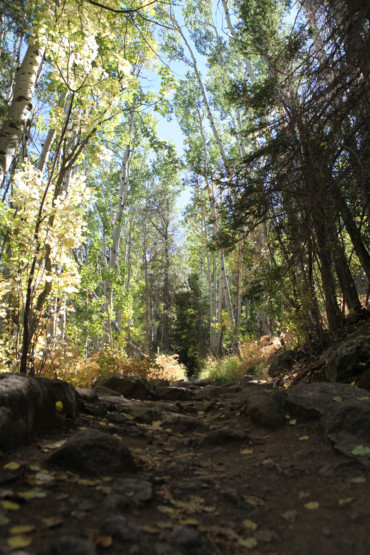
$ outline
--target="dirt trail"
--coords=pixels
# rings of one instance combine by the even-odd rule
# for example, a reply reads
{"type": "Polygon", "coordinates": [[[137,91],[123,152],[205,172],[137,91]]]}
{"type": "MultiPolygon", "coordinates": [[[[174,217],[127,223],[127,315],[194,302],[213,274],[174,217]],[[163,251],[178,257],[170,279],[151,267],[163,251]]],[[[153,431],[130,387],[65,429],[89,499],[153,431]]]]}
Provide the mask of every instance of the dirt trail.
{"type": "Polygon", "coordinates": [[[251,422],[240,405],[237,386],[223,386],[213,399],[181,401],[143,401],[106,397],[87,405],[75,421],[65,420],[63,430],[56,435],[0,456],[0,463],[0,552],[21,554],[116,555],[126,553],[131,555],[230,554],[345,554],[367,555],[370,551],[369,519],[370,515],[369,472],[357,462],[335,452],[321,429],[318,421],[303,419],[286,414],[286,424],[277,429],[267,430],[251,422]],[[79,475],[67,469],[48,465],[47,458],[68,438],[81,429],[98,430],[122,439],[133,457],[137,470],[111,475],[103,468],[94,475],[79,475]]]}

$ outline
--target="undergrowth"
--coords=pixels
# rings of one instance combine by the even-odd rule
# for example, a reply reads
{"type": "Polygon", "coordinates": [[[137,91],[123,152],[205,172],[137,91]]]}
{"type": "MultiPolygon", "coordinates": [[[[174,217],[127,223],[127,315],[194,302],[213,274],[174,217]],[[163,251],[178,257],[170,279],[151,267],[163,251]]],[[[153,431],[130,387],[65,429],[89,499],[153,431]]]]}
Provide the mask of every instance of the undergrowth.
{"type": "Polygon", "coordinates": [[[233,355],[220,358],[207,358],[199,377],[209,379],[216,384],[220,384],[239,380],[248,375],[254,378],[262,381],[268,379],[269,357],[277,351],[281,346],[280,341],[276,338],[271,338],[268,336],[264,336],[257,342],[248,342],[240,345],[240,357],[233,355]]]}
{"type": "Polygon", "coordinates": [[[141,359],[128,358],[125,352],[104,350],[82,359],[77,352],[65,346],[61,346],[48,355],[47,360],[38,360],[35,364],[36,374],[50,379],[57,378],[70,383],[76,387],[91,388],[92,384],[101,376],[112,374],[119,374],[131,376],[137,376],[148,379],[164,379],[171,383],[186,378],[186,368],[178,362],[178,355],[167,355],[161,354],[153,358],[148,357],[141,359]]]}

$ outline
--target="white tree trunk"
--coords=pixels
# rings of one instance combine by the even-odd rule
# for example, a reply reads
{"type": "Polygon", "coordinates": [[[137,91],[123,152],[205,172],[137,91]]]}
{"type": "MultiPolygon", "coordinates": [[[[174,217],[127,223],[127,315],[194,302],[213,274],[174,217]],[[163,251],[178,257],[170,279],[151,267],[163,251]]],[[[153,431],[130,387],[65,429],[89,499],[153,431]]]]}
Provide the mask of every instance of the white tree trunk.
{"type": "Polygon", "coordinates": [[[0,183],[4,180],[14,158],[27,126],[27,122],[30,116],[33,107],[32,100],[34,93],[40,68],[42,64],[45,48],[40,46],[39,42],[31,40],[23,61],[17,75],[14,90],[14,97],[0,132],[0,183]]]}

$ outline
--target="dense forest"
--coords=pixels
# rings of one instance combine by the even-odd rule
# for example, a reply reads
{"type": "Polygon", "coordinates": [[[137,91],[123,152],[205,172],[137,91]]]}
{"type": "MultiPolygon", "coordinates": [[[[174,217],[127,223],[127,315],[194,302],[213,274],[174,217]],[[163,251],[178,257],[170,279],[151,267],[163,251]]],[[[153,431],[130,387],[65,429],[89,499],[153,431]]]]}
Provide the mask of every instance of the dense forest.
{"type": "Polygon", "coordinates": [[[38,375],[60,359],[65,366],[103,352],[134,360],[158,353],[177,354],[190,373],[197,371],[206,357],[240,356],[244,345],[266,335],[283,335],[310,348],[340,336],[347,316],[360,314],[368,304],[370,291],[370,217],[369,4],[363,0],[207,0],[1,0],[0,5],[0,252],[0,369],[38,375]],[[181,129],[184,145],[181,153],[171,138],[173,121],[181,129]],[[176,202],[185,189],[190,199],[182,217],[176,202]],[[167,138],[160,132],[168,124],[167,138]]]}

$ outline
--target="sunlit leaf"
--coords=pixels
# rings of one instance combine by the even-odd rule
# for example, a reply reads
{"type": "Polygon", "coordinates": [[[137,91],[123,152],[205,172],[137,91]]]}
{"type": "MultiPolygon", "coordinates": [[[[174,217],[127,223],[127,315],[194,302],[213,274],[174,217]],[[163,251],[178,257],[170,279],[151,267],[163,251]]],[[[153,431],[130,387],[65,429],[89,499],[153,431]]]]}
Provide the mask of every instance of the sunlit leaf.
{"type": "Polygon", "coordinates": [[[6,500],[2,500],[1,502],[0,500],[0,504],[4,509],[9,510],[15,511],[20,509],[20,505],[17,503],[10,501],[6,500]]]}
{"type": "Polygon", "coordinates": [[[352,483],[359,484],[367,483],[365,482],[367,481],[365,477],[360,476],[358,477],[351,478],[349,481],[352,483]]]}
{"type": "Polygon", "coordinates": [[[297,439],[301,441],[305,440],[308,440],[309,438],[309,436],[307,435],[303,435],[305,436],[301,436],[297,439]]]}
{"type": "Polygon", "coordinates": [[[253,452],[253,448],[245,448],[240,450],[240,454],[244,455],[247,454],[252,454],[253,452]]]}
{"type": "Polygon", "coordinates": [[[243,519],[243,526],[247,528],[252,530],[256,530],[257,528],[257,524],[253,521],[249,519],[245,519],[244,521],[243,519]]]}
{"type": "Polygon", "coordinates": [[[38,498],[45,498],[48,494],[44,491],[38,490],[34,489],[36,490],[32,490],[20,492],[17,493],[17,497],[20,497],[21,499],[28,500],[38,498]]]}
{"type": "Polygon", "coordinates": [[[4,465],[3,468],[9,470],[18,470],[20,468],[20,464],[17,463],[12,461],[4,465]]]}
{"type": "Polygon", "coordinates": [[[43,518],[42,521],[44,525],[48,528],[53,528],[58,526],[62,524],[64,521],[63,517],[60,515],[54,515],[56,516],[47,517],[43,518]]]}
{"type": "Polygon", "coordinates": [[[7,539],[7,545],[13,549],[18,549],[22,548],[27,547],[31,544],[32,540],[31,538],[23,535],[15,535],[17,536],[12,536],[7,539]]]}
{"type": "Polygon", "coordinates": [[[248,549],[254,549],[258,544],[258,543],[257,539],[253,537],[248,537],[250,538],[239,538],[237,543],[242,547],[244,547],[248,549]]]}
{"type": "Polygon", "coordinates": [[[56,412],[61,413],[63,410],[63,403],[61,401],[57,401],[55,404],[55,408],[56,412]]]}
{"type": "Polygon", "coordinates": [[[358,445],[351,451],[353,455],[359,456],[363,456],[370,455],[370,448],[366,446],[360,445],[358,445]]]}
{"type": "Polygon", "coordinates": [[[9,533],[12,535],[20,535],[29,533],[35,530],[36,526],[34,525],[18,525],[11,528],[10,527],[9,533]]]}
{"type": "Polygon", "coordinates": [[[342,402],[343,399],[341,398],[343,397],[337,396],[333,398],[333,401],[338,402],[342,402]]]}
{"type": "Polygon", "coordinates": [[[319,508],[319,502],[315,501],[312,501],[305,504],[304,507],[309,510],[314,510],[319,508]]]}
{"type": "Polygon", "coordinates": [[[353,502],[353,498],[347,497],[349,498],[345,498],[339,499],[339,501],[338,502],[340,506],[346,505],[353,502]]]}

